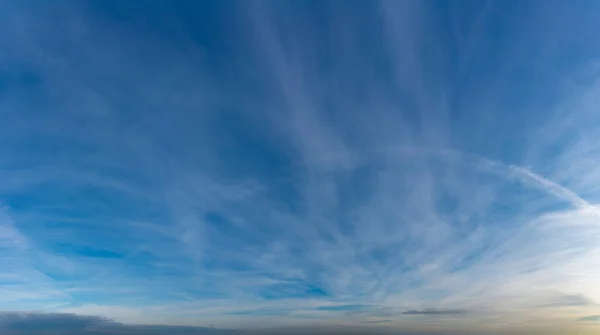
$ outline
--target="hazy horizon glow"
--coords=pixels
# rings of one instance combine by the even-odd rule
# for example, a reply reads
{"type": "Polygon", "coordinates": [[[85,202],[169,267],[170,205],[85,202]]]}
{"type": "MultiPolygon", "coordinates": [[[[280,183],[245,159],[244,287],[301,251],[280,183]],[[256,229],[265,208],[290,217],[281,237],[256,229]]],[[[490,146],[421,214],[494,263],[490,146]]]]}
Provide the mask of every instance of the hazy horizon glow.
{"type": "Polygon", "coordinates": [[[196,326],[243,330],[283,329],[290,331],[330,329],[457,334],[594,333],[600,324],[600,2],[584,1],[79,1],[4,1],[0,5],[0,312],[0,329],[18,335],[25,325],[56,319],[82,327],[134,332],[132,324],[152,325],[157,333],[171,326],[196,326]]]}

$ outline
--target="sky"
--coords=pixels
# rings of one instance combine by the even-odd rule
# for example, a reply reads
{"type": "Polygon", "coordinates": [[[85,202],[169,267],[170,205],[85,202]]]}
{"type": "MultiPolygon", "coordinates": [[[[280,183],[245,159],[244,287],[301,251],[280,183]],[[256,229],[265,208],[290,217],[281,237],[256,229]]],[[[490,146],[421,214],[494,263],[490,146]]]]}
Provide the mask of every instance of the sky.
{"type": "Polygon", "coordinates": [[[3,334],[60,334],[153,333],[209,334],[226,332],[379,332],[392,334],[597,334],[600,324],[600,2],[590,0],[392,1],[68,0],[44,1],[0,1],[0,329],[3,334]]]}

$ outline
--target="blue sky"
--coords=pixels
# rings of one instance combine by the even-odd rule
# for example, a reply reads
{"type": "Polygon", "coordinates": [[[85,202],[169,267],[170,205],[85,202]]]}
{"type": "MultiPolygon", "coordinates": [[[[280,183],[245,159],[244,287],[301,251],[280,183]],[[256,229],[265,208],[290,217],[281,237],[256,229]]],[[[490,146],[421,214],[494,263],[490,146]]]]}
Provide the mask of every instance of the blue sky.
{"type": "Polygon", "coordinates": [[[9,320],[16,315],[79,315],[84,321],[109,319],[121,325],[196,326],[235,329],[309,329],[343,327],[401,331],[506,333],[591,332],[600,325],[600,76],[600,2],[585,1],[106,1],[3,1],[0,6],[0,309],[9,320]]]}

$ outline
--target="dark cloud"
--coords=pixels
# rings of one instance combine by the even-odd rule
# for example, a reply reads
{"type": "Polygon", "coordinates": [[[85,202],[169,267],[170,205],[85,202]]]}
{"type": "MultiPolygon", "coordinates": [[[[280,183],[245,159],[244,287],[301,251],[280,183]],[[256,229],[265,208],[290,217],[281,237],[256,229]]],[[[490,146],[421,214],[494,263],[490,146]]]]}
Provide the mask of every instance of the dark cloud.
{"type": "Polygon", "coordinates": [[[368,324],[372,324],[389,323],[393,321],[391,320],[375,320],[371,321],[366,321],[362,323],[368,324]]]}
{"type": "Polygon", "coordinates": [[[579,319],[579,321],[590,322],[600,322],[600,315],[592,315],[590,316],[586,316],[579,319]]]}
{"type": "Polygon", "coordinates": [[[93,335],[128,334],[135,335],[139,334],[150,335],[168,334],[177,335],[196,335],[229,334],[236,333],[235,331],[218,329],[206,327],[166,326],[134,325],[127,325],[115,322],[105,318],[94,316],[86,316],[71,314],[20,313],[9,312],[7,313],[0,313],[0,334],[5,335],[93,335]]]}
{"type": "Polygon", "coordinates": [[[463,315],[467,314],[467,311],[459,309],[425,309],[421,310],[409,310],[402,313],[402,314],[409,315],[419,315],[440,316],[456,316],[463,315]]]}

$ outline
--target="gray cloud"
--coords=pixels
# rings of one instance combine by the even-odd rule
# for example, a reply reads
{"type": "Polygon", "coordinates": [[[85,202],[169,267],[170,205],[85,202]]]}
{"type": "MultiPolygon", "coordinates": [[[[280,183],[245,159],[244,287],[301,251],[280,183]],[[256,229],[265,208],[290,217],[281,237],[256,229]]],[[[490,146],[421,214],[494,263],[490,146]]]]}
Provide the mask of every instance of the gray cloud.
{"type": "Polygon", "coordinates": [[[597,304],[594,301],[583,295],[576,294],[574,295],[563,295],[555,297],[551,299],[545,303],[538,306],[539,307],[545,307],[549,308],[556,307],[563,307],[586,306],[592,306],[597,304]]]}
{"type": "Polygon", "coordinates": [[[366,321],[362,323],[369,324],[374,324],[385,323],[389,323],[393,321],[391,320],[375,320],[371,321],[366,321]]]}
{"type": "Polygon", "coordinates": [[[168,326],[164,325],[127,325],[104,318],[96,316],[87,316],[72,314],[20,313],[12,312],[0,313],[0,333],[7,335],[36,335],[40,334],[49,335],[55,334],[66,335],[131,334],[176,334],[187,335],[210,334],[225,334],[234,333],[234,331],[218,329],[207,327],[168,326]]]}
{"type": "Polygon", "coordinates": [[[590,322],[600,322],[600,315],[592,315],[590,316],[586,316],[579,319],[579,321],[590,322]]]}
{"type": "Polygon", "coordinates": [[[408,315],[416,315],[437,316],[455,316],[468,314],[466,310],[456,309],[424,309],[422,310],[410,310],[403,312],[403,314],[408,315]]]}

